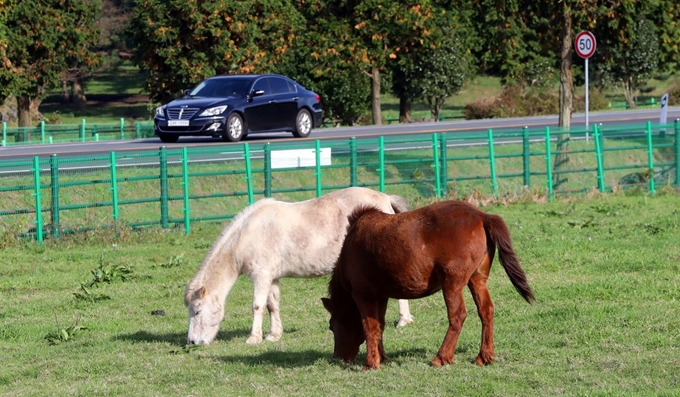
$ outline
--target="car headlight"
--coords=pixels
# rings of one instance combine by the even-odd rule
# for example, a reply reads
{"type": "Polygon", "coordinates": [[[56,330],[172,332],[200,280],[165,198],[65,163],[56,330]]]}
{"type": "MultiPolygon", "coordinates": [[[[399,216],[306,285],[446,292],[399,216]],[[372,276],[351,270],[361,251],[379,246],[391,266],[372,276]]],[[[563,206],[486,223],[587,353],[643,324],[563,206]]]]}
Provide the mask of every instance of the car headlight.
{"type": "Polygon", "coordinates": [[[223,113],[227,108],[226,104],[225,106],[221,106],[210,108],[207,109],[200,114],[200,116],[216,116],[223,113]]]}
{"type": "Polygon", "coordinates": [[[161,107],[157,107],[155,113],[158,116],[164,116],[164,111],[165,107],[163,106],[159,106],[161,107]]]}

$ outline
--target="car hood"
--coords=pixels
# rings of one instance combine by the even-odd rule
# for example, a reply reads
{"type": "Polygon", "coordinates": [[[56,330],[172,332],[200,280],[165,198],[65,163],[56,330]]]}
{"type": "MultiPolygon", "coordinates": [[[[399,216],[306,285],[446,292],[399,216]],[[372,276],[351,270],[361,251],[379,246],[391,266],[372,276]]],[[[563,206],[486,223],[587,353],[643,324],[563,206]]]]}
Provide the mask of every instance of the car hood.
{"type": "Polygon", "coordinates": [[[235,100],[241,99],[241,97],[231,96],[229,97],[223,97],[219,98],[211,97],[186,97],[174,100],[165,105],[167,107],[189,107],[204,108],[222,105],[227,104],[235,100]]]}

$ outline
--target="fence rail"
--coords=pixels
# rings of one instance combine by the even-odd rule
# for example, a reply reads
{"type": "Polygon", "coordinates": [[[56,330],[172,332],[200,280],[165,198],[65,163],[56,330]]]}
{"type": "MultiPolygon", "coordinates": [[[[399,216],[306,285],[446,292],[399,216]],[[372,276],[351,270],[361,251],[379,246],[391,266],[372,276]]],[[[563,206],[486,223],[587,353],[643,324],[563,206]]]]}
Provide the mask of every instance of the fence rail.
{"type": "Polygon", "coordinates": [[[98,123],[88,124],[84,118],[80,124],[46,124],[43,120],[35,127],[9,127],[5,121],[0,125],[1,135],[0,146],[7,146],[40,144],[99,141],[145,138],[154,137],[153,122],[143,122],[127,123],[121,118],[119,123],[98,123]]]}
{"type": "Polygon", "coordinates": [[[64,233],[125,225],[132,227],[157,226],[164,228],[179,227],[189,234],[194,222],[228,220],[246,205],[265,197],[285,197],[295,200],[308,199],[332,190],[353,186],[361,186],[398,193],[411,200],[430,197],[459,196],[476,192],[489,196],[540,194],[551,200],[556,196],[595,190],[605,192],[632,187],[654,194],[659,185],[678,187],[680,179],[680,123],[663,125],[649,123],[622,127],[594,125],[590,128],[493,130],[464,133],[444,133],[273,143],[247,143],[196,148],[160,148],[156,151],[79,156],[56,156],[23,160],[0,160],[0,232],[33,237],[40,242],[47,237],[57,238],[64,233]]]}

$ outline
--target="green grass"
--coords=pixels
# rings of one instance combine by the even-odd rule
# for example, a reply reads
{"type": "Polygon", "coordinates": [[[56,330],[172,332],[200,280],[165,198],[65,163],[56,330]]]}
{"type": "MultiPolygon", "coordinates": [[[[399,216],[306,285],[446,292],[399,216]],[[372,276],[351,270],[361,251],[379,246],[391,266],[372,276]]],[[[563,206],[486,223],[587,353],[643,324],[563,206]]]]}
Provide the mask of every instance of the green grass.
{"type": "Polygon", "coordinates": [[[490,279],[490,291],[495,304],[496,363],[484,369],[471,364],[479,349],[480,324],[467,291],[468,316],[456,350],[456,364],[436,369],[427,365],[440,346],[447,324],[441,293],[411,303],[416,322],[399,330],[391,326],[398,316],[394,301],[387,310],[390,324],[385,332],[385,348],[391,359],[378,371],[362,371],[365,348],[350,367],[332,359],[332,338],[319,297],[325,296],[327,278],[282,280],[282,314],[285,334],[280,342],[245,346],[251,320],[251,289],[248,278],[240,278],[227,301],[226,316],[215,344],[195,349],[186,349],[187,312],[182,303],[184,288],[222,226],[202,223],[188,237],[176,232],[122,230],[117,239],[106,233],[72,236],[43,246],[30,243],[5,247],[0,258],[0,292],[2,296],[0,338],[3,364],[0,368],[0,396],[67,395],[137,396],[178,395],[309,396],[386,395],[564,396],[678,395],[680,364],[680,320],[676,313],[680,294],[680,248],[677,243],[680,224],[677,195],[618,195],[543,204],[488,205],[484,210],[503,216],[511,231],[515,247],[538,301],[533,305],[526,304],[513,289],[500,266],[495,262],[490,279]],[[116,278],[91,290],[109,298],[90,301],[74,297],[82,284],[93,280],[93,269],[131,268],[127,281],[116,278]],[[69,340],[52,342],[44,338],[64,329],[69,340]],[[151,315],[153,310],[164,310],[165,316],[151,315]]]}

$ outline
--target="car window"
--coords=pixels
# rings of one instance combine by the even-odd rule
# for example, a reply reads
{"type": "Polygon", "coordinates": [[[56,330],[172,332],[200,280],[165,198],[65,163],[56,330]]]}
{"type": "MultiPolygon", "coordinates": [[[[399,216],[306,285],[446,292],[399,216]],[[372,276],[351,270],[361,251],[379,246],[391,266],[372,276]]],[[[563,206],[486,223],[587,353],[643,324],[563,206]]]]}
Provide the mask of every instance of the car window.
{"type": "Polygon", "coordinates": [[[264,78],[263,78],[259,80],[258,80],[253,87],[253,91],[264,91],[264,95],[268,95],[272,93],[269,84],[268,79],[264,78]]]}
{"type": "Polygon", "coordinates": [[[289,92],[297,92],[297,90],[294,83],[292,81],[288,80],[286,80],[287,84],[288,84],[288,88],[289,92]]]}
{"type": "Polygon", "coordinates": [[[250,82],[248,79],[213,79],[211,80],[207,80],[199,84],[190,94],[191,96],[212,97],[241,96],[246,96],[248,86],[250,82]]]}
{"type": "Polygon", "coordinates": [[[287,80],[280,78],[274,77],[270,77],[269,81],[272,91],[273,94],[279,94],[286,93],[290,92],[287,80]]]}

